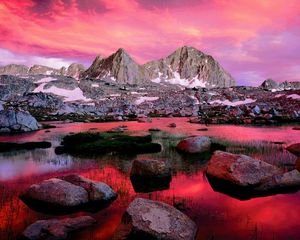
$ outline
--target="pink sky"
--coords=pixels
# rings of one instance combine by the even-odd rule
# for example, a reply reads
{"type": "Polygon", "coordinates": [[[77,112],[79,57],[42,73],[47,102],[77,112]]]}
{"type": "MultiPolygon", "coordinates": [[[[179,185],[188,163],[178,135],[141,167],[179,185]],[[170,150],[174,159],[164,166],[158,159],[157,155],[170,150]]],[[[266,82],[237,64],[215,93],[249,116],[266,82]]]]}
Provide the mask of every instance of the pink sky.
{"type": "Polygon", "coordinates": [[[179,0],[37,0],[0,0],[0,65],[15,63],[30,65],[34,63],[60,67],[75,61],[89,66],[94,57],[99,54],[108,56],[122,46],[139,64],[164,57],[183,45],[193,46],[217,59],[234,77],[239,84],[258,85],[265,79],[269,77],[279,81],[288,80],[300,80],[300,4],[299,0],[179,0]]]}

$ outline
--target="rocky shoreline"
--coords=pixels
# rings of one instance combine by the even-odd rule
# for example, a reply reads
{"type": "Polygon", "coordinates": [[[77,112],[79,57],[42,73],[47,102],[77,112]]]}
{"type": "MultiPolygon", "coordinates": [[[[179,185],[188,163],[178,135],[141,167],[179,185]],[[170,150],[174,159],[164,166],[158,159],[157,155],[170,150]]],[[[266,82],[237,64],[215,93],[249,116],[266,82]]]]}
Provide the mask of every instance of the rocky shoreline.
{"type": "Polygon", "coordinates": [[[236,82],[214,58],[192,47],[183,46],[165,58],[142,65],[138,65],[122,48],[106,58],[96,57],[91,66],[87,69],[77,63],[63,69],[52,69],[48,67],[36,65],[29,69],[22,65],[11,65],[0,68],[0,110],[20,110],[27,111],[39,121],[53,121],[62,120],[84,122],[122,121],[137,120],[141,118],[162,117],[192,117],[191,122],[195,123],[216,124],[228,123],[233,124],[274,124],[300,121],[300,82],[286,82],[279,83],[268,78],[259,87],[236,86],[236,82]]]}
{"type": "Polygon", "coordinates": [[[58,86],[62,89],[73,88],[82,90],[82,94],[86,99],[71,101],[66,101],[65,97],[60,96],[51,92],[38,92],[34,90],[40,87],[41,81],[45,81],[46,76],[33,77],[25,80],[18,77],[1,75],[0,82],[3,87],[0,92],[1,102],[0,109],[14,109],[27,111],[39,121],[63,121],[88,122],[123,121],[137,120],[141,118],[166,117],[191,117],[191,123],[214,124],[276,124],[300,121],[300,91],[297,87],[282,89],[266,89],[262,86],[256,87],[204,88],[183,88],[176,85],[168,85],[164,86],[153,83],[141,86],[124,84],[120,85],[110,82],[97,80],[99,90],[94,90],[95,82],[82,80],[79,84],[73,79],[58,78],[47,82],[45,86],[58,86]],[[25,83],[21,87],[19,80],[25,83]]]}

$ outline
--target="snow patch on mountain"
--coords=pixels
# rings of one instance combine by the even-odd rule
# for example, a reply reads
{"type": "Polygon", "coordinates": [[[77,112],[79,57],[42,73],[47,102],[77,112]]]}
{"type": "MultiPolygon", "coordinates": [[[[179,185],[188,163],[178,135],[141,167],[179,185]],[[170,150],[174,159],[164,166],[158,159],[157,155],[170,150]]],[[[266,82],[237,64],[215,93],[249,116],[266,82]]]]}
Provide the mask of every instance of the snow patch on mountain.
{"type": "Polygon", "coordinates": [[[160,71],[158,74],[159,75],[158,78],[152,79],[151,81],[155,83],[160,83],[165,82],[165,83],[181,85],[182,86],[191,88],[196,87],[206,87],[206,83],[201,79],[199,79],[199,76],[195,76],[194,78],[190,79],[181,78],[179,73],[176,71],[174,72],[173,73],[174,77],[169,79],[166,79],[162,78],[162,74],[163,75],[160,71]]]}
{"type": "Polygon", "coordinates": [[[72,90],[65,89],[56,87],[57,86],[51,86],[50,88],[44,89],[44,87],[47,83],[47,79],[46,82],[44,82],[37,87],[33,92],[37,93],[38,92],[50,93],[63,97],[65,102],[78,101],[84,101],[84,102],[88,101],[92,101],[92,99],[86,98],[83,94],[82,90],[78,87],[72,90]]]}
{"type": "Polygon", "coordinates": [[[135,102],[136,105],[139,105],[146,101],[154,101],[159,99],[159,97],[139,97],[135,102]]]}
{"type": "Polygon", "coordinates": [[[46,83],[54,81],[58,80],[57,79],[52,77],[45,77],[47,78],[43,78],[35,82],[36,83],[46,83]]]}
{"type": "Polygon", "coordinates": [[[236,101],[232,102],[228,100],[218,100],[210,101],[209,104],[217,104],[229,106],[237,106],[251,103],[256,102],[256,99],[246,98],[245,100],[241,101],[236,101]]]}
{"type": "Polygon", "coordinates": [[[293,99],[297,100],[300,99],[300,95],[296,94],[292,94],[285,97],[293,99]]]}

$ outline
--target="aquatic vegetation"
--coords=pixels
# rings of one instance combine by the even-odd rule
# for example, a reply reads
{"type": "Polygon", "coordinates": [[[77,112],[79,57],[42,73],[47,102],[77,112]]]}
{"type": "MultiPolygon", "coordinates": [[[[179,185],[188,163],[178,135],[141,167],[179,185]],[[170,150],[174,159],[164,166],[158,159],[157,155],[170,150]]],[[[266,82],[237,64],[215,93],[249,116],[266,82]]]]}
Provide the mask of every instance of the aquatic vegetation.
{"type": "Polygon", "coordinates": [[[161,145],[157,143],[152,143],[152,138],[150,135],[144,136],[132,136],[124,135],[109,133],[103,133],[83,132],[77,134],[69,135],[63,138],[62,145],[56,148],[55,150],[57,154],[66,153],[84,155],[102,154],[109,153],[121,153],[130,155],[135,154],[161,152],[161,145]]]}

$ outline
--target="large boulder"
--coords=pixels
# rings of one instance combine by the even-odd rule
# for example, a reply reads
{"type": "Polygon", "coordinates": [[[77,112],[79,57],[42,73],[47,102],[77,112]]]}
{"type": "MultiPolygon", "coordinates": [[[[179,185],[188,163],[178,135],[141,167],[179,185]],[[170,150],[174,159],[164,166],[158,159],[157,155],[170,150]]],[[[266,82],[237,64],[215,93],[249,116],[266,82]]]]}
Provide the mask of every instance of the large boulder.
{"type": "Polygon", "coordinates": [[[180,240],[190,240],[195,239],[197,230],[196,224],[188,217],[180,211],[169,205],[161,202],[140,198],[136,198],[128,207],[122,218],[122,222],[113,237],[114,240],[123,239],[141,239],[180,240]]]}
{"type": "Polygon", "coordinates": [[[207,175],[212,176],[215,178],[229,182],[237,185],[246,187],[249,186],[254,186],[260,184],[264,180],[276,174],[282,173],[277,167],[262,161],[257,160],[245,155],[238,155],[220,151],[216,151],[211,158],[209,163],[207,167],[207,175]]]}
{"type": "Polygon", "coordinates": [[[284,172],[277,167],[262,161],[254,159],[245,155],[238,155],[220,151],[216,151],[213,155],[207,167],[206,174],[211,185],[214,190],[221,192],[240,199],[248,199],[256,197],[288,192],[294,192],[300,189],[300,173],[297,169],[289,172],[284,172]]]}
{"type": "Polygon", "coordinates": [[[61,219],[39,220],[27,227],[23,233],[23,238],[30,240],[58,240],[67,239],[70,232],[90,226],[96,223],[95,219],[89,216],[80,216],[78,217],[61,219]]]}
{"type": "Polygon", "coordinates": [[[293,154],[297,156],[300,156],[300,143],[294,143],[296,144],[292,144],[286,147],[286,151],[287,150],[293,154]]]}
{"type": "Polygon", "coordinates": [[[38,130],[40,126],[34,117],[28,112],[24,111],[7,110],[3,110],[1,111],[0,112],[0,132],[26,132],[31,131],[38,130]]]}
{"type": "Polygon", "coordinates": [[[211,143],[212,145],[210,138],[205,136],[196,136],[194,137],[189,137],[180,141],[177,145],[176,148],[181,151],[183,152],[190,153],[199,153],[206,152],[211,150],[211,143]]]}
{"type": "Polygon", "coordinates": [[[57,213],[70,212],[75,212],[79,210],[90,211],[96,211],[108,206],[112,201],[116,199],[117,195],[109,186],[104,183],[90,180],[78,175],[69,175],[61,177],[49,179],[37,184],[30,186],[20,197],[27,205],[35,210],[43,212],[48,212],[48,211],[57,213]]]}
{"type": "Polygon", "coordinates": [[[162,190],[169,189],[171,180],[171,168],[167,162],[159,160],[134,160],[132,164],[130,175],[131,182],[136,193],[137,192],[150,192],[162,190]]]}
{"type": "Polygon", "coordinates": [[[132,164],[132,166],[130,174],[131,177],[162,177],[171,176],[171,169],[168,163],[164,161],[158,160],[134,160],[132,164]]]}

